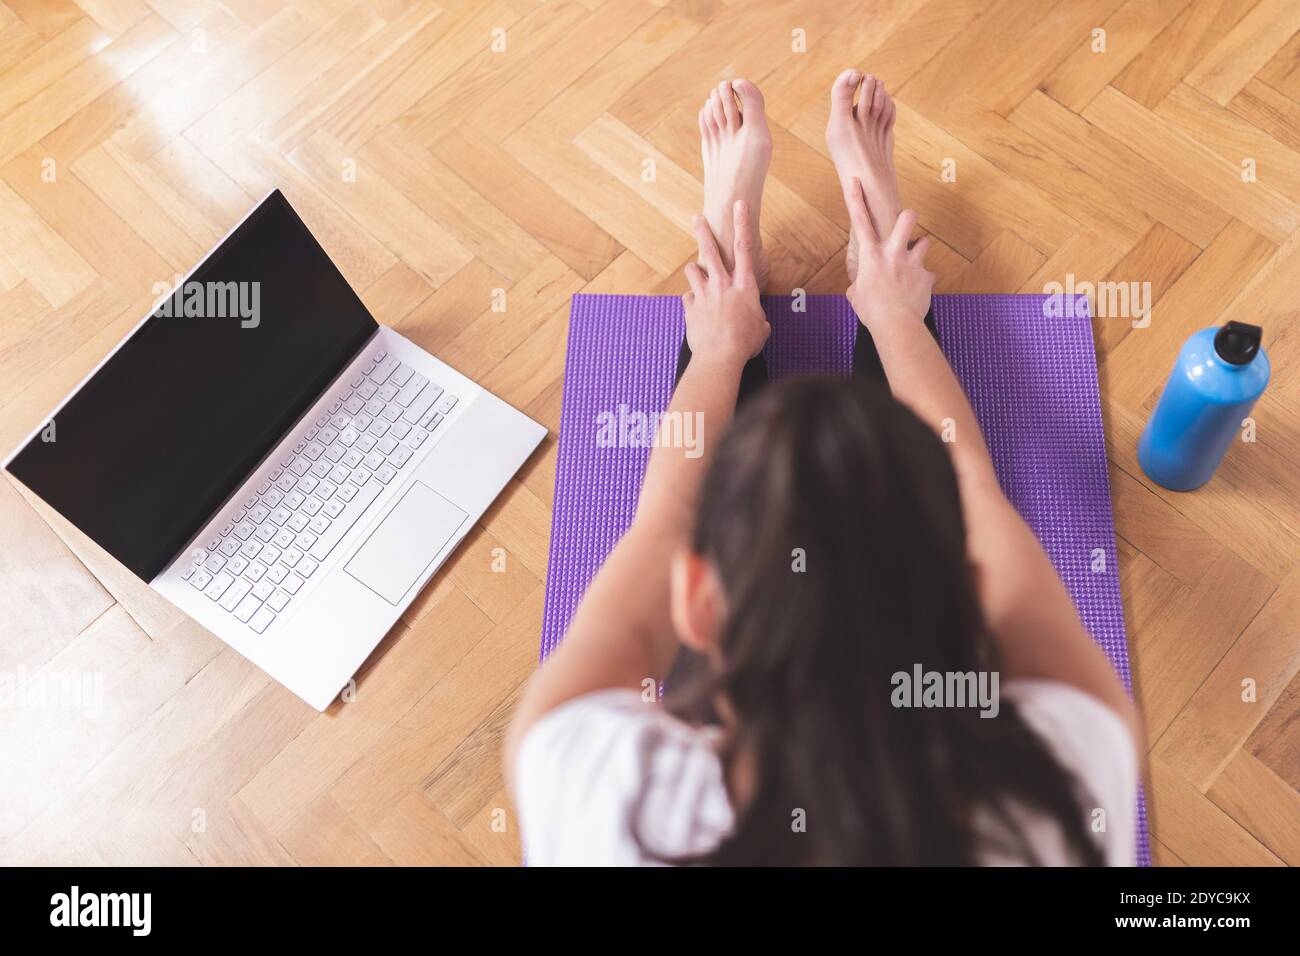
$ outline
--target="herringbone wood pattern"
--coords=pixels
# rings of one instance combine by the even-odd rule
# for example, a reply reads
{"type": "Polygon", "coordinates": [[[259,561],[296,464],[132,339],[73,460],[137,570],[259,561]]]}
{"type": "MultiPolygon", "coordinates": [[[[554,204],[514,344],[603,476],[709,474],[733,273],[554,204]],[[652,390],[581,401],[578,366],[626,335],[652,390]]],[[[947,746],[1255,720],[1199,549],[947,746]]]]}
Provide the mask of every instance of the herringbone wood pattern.
{"type": "MultiPolygon", "coordinates": [[[[904,198],[934,237],[939,291],[1042,291],[1045,281],[1150,281],[1155,309],[1148,329],[1120,317],[1095,321],[1135,683],[1147,720],[1154,850],[1162,864],[1300,863],[1300,379],[1292,371],[1300,358],[1300,6],[1291,0],[848,0],[838,3],[617,0],[4,0],[0,15],[0,448],[12,448],[148,309],[153,284],[185,271],[271,186],[281,186],[376,315],[556,430],[569,296],[577,291],[677,292],[701,189],[695,112],[711,83],[743,74],[764,88],[777,144],[763,212],[775,290],[842,291],[846,218],[823,140],[830,80],[848,64],[880,75],[898,99],[898,166],[904,198]],[[1181,341],[1194,329],[1229,319],[1263,322],[1276,374],[1257,412],[1257,442],[1236,444],[1215,481],[1195,494],[1170,494],[1147,482],[1135,463],[1134,443],[1181,341]],[[507,312],[491,311],[492,290],[507,289],[507,312]]],[[[515,863],[520,853],[498,761],[502,728],[536,659],[555,461],[554,434],[358,676],[357,700],[320,716],[171,608],[11,481],[0,482],[0,670],[24,682],[52,672],[104,675],[104,712],[0,706],[0,859],[10,862],[211,863],[515,863]],[[493,548],[509,553],[506,572],[491,571],[493,548]]]]}

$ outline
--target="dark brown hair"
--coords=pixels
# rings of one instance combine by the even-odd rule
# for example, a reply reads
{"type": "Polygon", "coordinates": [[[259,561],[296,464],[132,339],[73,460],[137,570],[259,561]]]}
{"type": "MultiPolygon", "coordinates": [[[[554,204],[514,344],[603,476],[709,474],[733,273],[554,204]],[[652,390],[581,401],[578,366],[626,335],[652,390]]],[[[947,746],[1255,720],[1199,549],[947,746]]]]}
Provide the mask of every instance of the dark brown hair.
{"type": "MultiPolygon", "coordinates": [[[[1008,699],[995,718],[981,718],[976,707],[896,708],[891,703],[891,676],[916,665],[943,672],[996,671],[997,650],[984,625],[967,558],[966,535],[956,477],[945,447],[930,429],[883,388],[856,378],[800,378],[768,386],[744,406],[718,447],[701,492],[692,547],[716,568],[726,595],[728,614],[720,635],[720,664],[689,687],[668,689],[678,713],[688,713],[702,701],[724,700],[731,716],[720,755],[728,781],[743,754],[754,784],[735,806],[735,827],[711,853],[674,862],[713,864],[977,864],[987,852],[1039,863],[1016,814],[1028,811],[1055,821],[1078,863],[1101,863],[1077,785],[1008,699]],[[800,810],[807,830],[791,825],[800,810]]],[[[639,836],[639,805],[631,823],[639,836]]]]}

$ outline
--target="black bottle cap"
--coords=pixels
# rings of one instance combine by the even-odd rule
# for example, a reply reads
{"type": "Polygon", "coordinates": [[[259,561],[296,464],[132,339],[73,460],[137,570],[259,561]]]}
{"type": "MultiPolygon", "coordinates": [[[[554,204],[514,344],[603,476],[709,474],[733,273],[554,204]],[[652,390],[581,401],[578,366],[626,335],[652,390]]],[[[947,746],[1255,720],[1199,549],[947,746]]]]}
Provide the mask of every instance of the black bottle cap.
{"type": "Polygon", "coordinates": [[[1259,350],[1262,338],[1262,327],[1234,321],[1230,321],[1219,330],[1214,339],[1214,345],[1217,355],[1226,362],[1235,365],[1245,365],[1252,362],[1259,350]]]}

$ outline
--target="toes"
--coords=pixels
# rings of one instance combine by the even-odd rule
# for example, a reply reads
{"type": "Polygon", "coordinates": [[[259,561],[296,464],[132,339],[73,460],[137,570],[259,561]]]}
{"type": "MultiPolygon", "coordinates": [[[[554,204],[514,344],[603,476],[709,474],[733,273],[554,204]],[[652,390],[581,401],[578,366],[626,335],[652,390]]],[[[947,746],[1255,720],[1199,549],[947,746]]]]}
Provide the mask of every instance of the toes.
{"type": "Polygon", "coordinates": [[[709,137],[709,129],[706,122],[706,110],[701,107],[697,115],[698,124],[702,137],[709,137]]]}
{"type": "Polygon", "coordinates": [[[739,124],[739,113],[734,92],[729,82],[723,81],[718,87],[716,92],[720,101],[723,113],[723,119],[728,129],[735,129],[739,124]]]}
{"type": "Polygon", "coordinates": [[[890,97],[886,96],[886,101],[882,111],[881,125],[884,132],[888,133],[892,128],[896,118],[897,111],[895,103],[890,97]]]}
{"type": "Polygon", "coordinates": [[[711,96],[705,103],[700,112],[701,121],[705,136],[710,138],[716,136],[718,132],[718,125],[716,116],[713,107],[713,100],[711,96]]]}
{"type": "Polygon", "coordinates": [[[861,93],[855,111],[855,115],[864,125],[870,121],[870,110],[878,83],[877,79],[872,75],[868,74],[864,77],[861,87],[861,93]]]}
{"type": "Polygon", "coordinates": [[[873,118],[880,119],[887,97],[884,86],[883,81],[878,81],[875,88],[870,111],[873,118]]]}
{"type": "Polygon", "coordinates": [[[755,84],[745,79],[735,79],[731,85],[740,102],[741,119],[751,121],[762,117],[765,109],[765,102],[761,92],[755,84]]]}
{"type": "Polygon", "coordinates": [[[832,86],[831,97],[831,105],[832,119],[838,114],[845,116],[852,116],[854,96],[862,79],[861,73],[855,69],[847,69],[839,75],[832,86]]]}
{"type": "Polygon", "coordinates": [[[719,131],[726,128],[725,116],[722,103],[722,99],[719,91],[715,88],[711,92],[706,109],[709,114],[709,122],[719,131]]]}

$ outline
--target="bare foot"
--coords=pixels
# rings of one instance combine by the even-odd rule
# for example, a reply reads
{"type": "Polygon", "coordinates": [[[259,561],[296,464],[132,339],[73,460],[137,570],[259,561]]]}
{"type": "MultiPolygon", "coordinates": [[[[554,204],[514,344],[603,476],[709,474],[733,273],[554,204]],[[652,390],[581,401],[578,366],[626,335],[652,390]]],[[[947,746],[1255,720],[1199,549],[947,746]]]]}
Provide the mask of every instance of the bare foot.
{"type": "Polygon", "coordinates": [[[759,228],[762,193],[772,151],[772,139],[765,117],[763,97],[757,87],[746,79],[721,83],[711,94],[699,113],[704,173],[704,215],[717,242],[723,263],[729,269],[734,268],[733,206],[736,200],[746,200],[750,211],[756,280],[762,290],[768,277],[768,261],[762,246],[759,228]]]}
{"type": "MultiPolygon", "coordinates": [[[[883,82],[850,68],[841,73],[832,87],[830,115],[826,133],[828,147],[843,188],[847,189],[854,175],[860,179],[866,198],[869,213],[878,235],[882,240],[889,235],[901,210],[897,179],[893,160],[896,105],[885,91],[883,82]],[[854,107],[854,97],[860,85],[862,93],[854,107]]],[[[857,275],[857,250],[851,235],[845,263],[851,278],[857,275]]]]}

